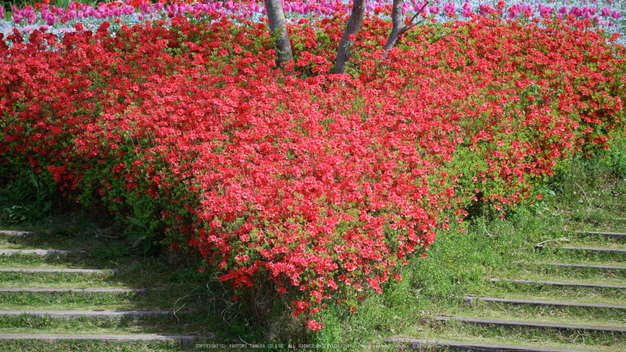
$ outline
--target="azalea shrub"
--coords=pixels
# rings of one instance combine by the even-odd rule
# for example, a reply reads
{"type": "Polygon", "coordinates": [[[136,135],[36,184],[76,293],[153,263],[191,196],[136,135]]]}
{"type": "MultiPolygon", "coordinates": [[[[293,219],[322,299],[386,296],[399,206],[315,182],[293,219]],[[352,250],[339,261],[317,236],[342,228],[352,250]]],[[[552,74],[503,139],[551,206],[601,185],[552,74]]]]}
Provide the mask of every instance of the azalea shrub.
{"type": "Polygon", "coordinates": [[[469,208],[480,201],[499,214],[528,195],[534,181],[552,173],[558,162],[574,152],[605,145],[611,130],[624,127],[624,48],[611,44],[618,36],[608,38],[589,29],[590,21],[546,19],[539,25],[475,16],[470,22],[451,22],[441,26],[421,25],[408,32],[382,62],[381,49],[390,30],[390,23],[368,15],[354,47],[348,74],[332,75],[334,55],[347,18],[340,13],[328,18],[303,19],[289,25],[295,60],[282,69],[275,66],[275,54],[267,25],[213,14],[208,22],[176,17],[168,28],[162,20],[124,27],[112,38],[105,22],[94,34],[76,23],[76,32],[66,34],[59,45],[55,35],[34,30],[26,43],[18,31],[0,41],[0,129],[0,168],[28,166],[54,180],[63,194],[84,204],[102,201],[115,217],[137,220],[148,240],[162,243],[176,250],[191,247],[207,259],[206,268],[243,295],[267,290],[290,305],[292,314],[314,331],[324,326],[317,314],[330,302],[350,302],[382,289],[388,280],[401,280],[400,271],[410,258],[425,255],[437,231],[458,231],[469,208]]]}

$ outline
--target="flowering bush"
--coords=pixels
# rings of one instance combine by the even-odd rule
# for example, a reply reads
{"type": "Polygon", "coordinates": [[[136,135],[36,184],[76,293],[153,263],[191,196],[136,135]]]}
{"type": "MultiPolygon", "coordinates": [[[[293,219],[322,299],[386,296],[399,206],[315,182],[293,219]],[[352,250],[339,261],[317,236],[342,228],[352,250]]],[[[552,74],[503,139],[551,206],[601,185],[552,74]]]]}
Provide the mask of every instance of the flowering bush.
{"type": "Polygon", "coordinates": [[[303,317],[309,329],[318,330],[324,325],[314,317],[328,302],[382,290],[381,286],[390,279],[400,280],[399,271],[410,256],[424,255],[438,228],[449,229],[462,220],[468,205],[481,198],[499,209],[527,195],[533,178],[550,174],[556,162],[572,152],[592,144],[605,144],[608,131],[623,124],[624,47],[615,55],[603,37],[587,29],[590,21],[545,21],[545,28],[487,19],[447,23],[441,31],[425,24],[408,33],[382,64],[380,50],[387,37],[388,23],[376,17],[367,17],[355,46],[350,75],[330,75],[336,44],[343,32],[344,15],[312,21],[304,19],[290,26],[295,60],[287,68],[288,76],[275,67],[273,47],[265,23],[237,22],[213,13],[210,22],[174,17],[168,30],[163,20],[122,27],[112,38],[105,21],[94,34],[79,23],[57,46],[55,35],[34,30],[26,44],[17,30],[6,39],[14,44],[9,48],[0,37],[0,129],[0,165],[30,165],[36,172],[49,174],[66,194],[85,204],[101,198],[117,217],[135,215],[139,203],[152,240],[165,240],[173,250],[187,244],[197,249],[235,290],[266,285],[290,303],[295,317],[303,317]],[[58,51],[44,50],[50,44],[58,51]]]}
{"type": "MultiPolygon", "coordinates": [[[[60,36],[67,31],[72,31],[74,23],[81,22],[87,29],[94,30],[104,21],[109,21],[112,25],[108,31],[115,33],[123,23],[133,25],[148,20],[164,19],[168,21],[179,14],[194,19],[206,18],[210,13],[216,12],[226,16],[232,15],[255,21],[267,13],[262,0],[128,0],[90,2],[93,6],[70,0],[66,7],[56,6],[54,1],[43,0],[19,9],[14,5],[7,5],[6,10],[11,11],[5,15],[4,10],[0,5],[0,19],[7,17],[7,21],[0,20],[0,33],[6,33],[14,27],[27,34],[35,29],[46,30],[60,36]]],[[[594,0],[590,2],[586,0],[568,1],[547,0],[543,3],[535,2],[526,3],[515,0],[432,0],[428,2],[421,0],[405,0],[402,5],[402,14],[409,14],[418,11],[422,6],[426,6],[423,16],[441,22],[470,19],[476,14],[484,16],[494,15],[503,19],[529,21],[549,16],[553,16],[562,20],[570,16],[591,20],[595,27],[611,32],[624,33],[624,2],[609,0],[594,0]]],[[[283,2],[284,13],[292,19],[309,18],[314,15],[331,16],[335,13],[345,13],[351,10],[350,2],[344,2],[333,0],[288,0],[283,2]]],[[[389,19],[392,0],[376,0],[365,3],[365,11],[389,19]]],[[[620,44],[624,44],[623,38],[619,38],[620,44]]]]}

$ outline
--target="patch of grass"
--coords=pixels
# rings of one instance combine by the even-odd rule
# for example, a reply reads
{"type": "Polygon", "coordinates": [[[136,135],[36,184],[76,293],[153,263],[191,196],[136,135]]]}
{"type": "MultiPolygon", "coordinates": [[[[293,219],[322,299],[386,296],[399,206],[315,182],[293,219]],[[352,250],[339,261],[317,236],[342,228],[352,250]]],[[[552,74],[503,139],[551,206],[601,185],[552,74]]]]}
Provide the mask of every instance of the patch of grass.
{"type": "Polygon", "coordinates": [[[5,310],[15,310],[19,309],[32,310],[73,310],[77,309],[86,310],[130,310],[161,309],[170,310],[174,308],[176,297],[183,297],[188,287],[183,288],[179,287],[175,288],[169,287],[166,289],[153,291],[147,294],[138,292],[120,293],[99,293],[57,292],[50,293],[30,292],[16,293],[18,292],[0,293],[0,309],[5,310]]]}
{"type": "Polygon", "coordinates": [[[75,232],[65,226],[63,229],[47,229],[39,233],[35,233],[18,236],[4,234],[0,234],[0,246],[4,249],[29,249],[33,248],[44,249],[88,249],[108,247],[124,247],[124,241],[113,241],[121,237],[109,235],[105,235],[105,233],[110,233],[111,229],[99,229],[87,230],[83,232],[75,232]]]}
{"type": "MultiPolygon", "coordinates": [[[[574,267],[552,266],[552,265],[529,263],[523,263],[519,265],[522,269],[519,271],[527,271],[534,272],[542,276],[557,276],[561,277],[566,281],[573,277],[584,279],[599,278],[615,278],[621,280],[626,279],[626,270],[616,270],[586,267],[582,268],[574,267]]],[[[581,263],[585,265],[596,265],[591,263],[581,263]]]]}
{"type": "Polygon", "coordinates": [[[5,288],[24,287],[100,287],[121,286],[118,281],[107,280],[113,275],[97,273],[93,274],[69,273],[40,273],[18,272],[2,272],[0,275],[0,286],[5,288]]]}
{"type": "MultiPolygon", "coordinates": [[[[486,290],[482,290],[475,292],[468,291],[467,294],[477,296],[482,295],[494,297],[526,299],[531,296],[537,300],[564,301],[572,301],[592,303],[623,304],[626,300],[626,290],[622,289],[610,288],[563,287],[548,285],[536,285],[532,284],[500,281],[490,287],[485,287],[486,290]]],[[[626,287],[626,281],[622,282],[626,287]]]]}
{"type": "Polygon", "coordinates": [[[0,225],[12,225],[21,223],[25,221],[33,221],[41,218],[49,214],[53,205],[52,195],[54,192],[50,186],[43,181],[41,177],[37,175],[31,170],[21,170],[12,181],[0,189],[0,225]]]}
{"type": "Polygon", "coordinates": [[[516,274],[509,273],[510,276],[499,275],[495,272],[493,277],[497,278],[516,279],[538,281],[556,281],[578,283],[613,285],[623,285],[626,283],[622,278],[607,276],[591,276],[577,277],[569,275],[565,276],[560,272],[556,272],[556,274],[548,274],[534,270],[526,270],[524,271],[520,271],[516,274]]]}
{"type": "MultiPolygon", "coordinates": [[[[602,264],[605,265],[609,265],[622,266],[626,259],[626,252],[622,253],[618,252],[606,252],[565,249],[554,249],[552,253],[547,253],[550,251],[545,251],[538,256],[539,258],[543,257],[554,258],[561,260],[574,260],[578,263],[613,263],[611,264],[602,264]]],[[[595,247],[599,249],[604,247],[595,247]]]]}
{"type": "Polygon", "coordinates": [[[478,301],[471,304],[461,304],[451,307],[442,307],[437,314],[493,319],[525,321],[583,325],[590,325],[623,327],[623,323],[626,319],[626,311],[618,309],[590,308],[546,306],[521,305],[502,303],[482,302],[478,301]]]}
{"type": "Polygon", "coordinates": [[[414,338],[419,338],[433,340],[472,341],[477,343],[498,344],[521,345],[539,347],[586,350],[590,348],[594,350],[616,352],[623,351],[624,341],[623,334],[562,331],[554,330],[510,328],[494,326],[479,326],[452,321],[448,322],[437,322],[430,318],[424,318],[421,323],[409,329],[405,335],[414,338]]]}
{"type": "MultiPolygon", "coordinates": [[[[145,258],[136,256],[118,255],[114,248],[103,252],[87,247],[82,247],[87,253],[70,253],[46,255],[15,253],[8,255],[0,255],[0,267],[30,267],[53,268],[79,268],[106,269],[129,270],[139,265],[149,267],[153,270],[161,271],[165,269],[166,265],[157,261],[153,258],[145,258]]],[[[29,248],[20,248],[23,249],[31,249],[29,248]]]]}
{"type": "Polygon", "coordinates": [[[32,231],[36,233],[18,236],[5,234],[0,234],[0,248],[9,249],[26,249],[30,248],[45,249],[87,249],[91,255],[97,258],[115,258],[140,254],[132,250],[129,242],[123,235],[123,230],[104,220],[98,219],[84,207],[69,208],[67,213],[54,213],[48,217],[23,223],[18,226],[2,226],[2,230],[17,230],[32,231]]]}
{"type": "Polygon", "coordinates": [[[208,314],[204,316],[188,314],[184,312],[180,312],[173,316],[153,316],[127,317],[116,319],[88,318],[72,319],[41,317],[29,315],[11,316],[0,316],[0,333],[35,333],[33,329],[36,329],[36,333],[55,334],[73,334],[77,333],[86,334],[161,334],[192,335],[208,337],[224,336],[215,332],[220,329],[224,331],[223,322],[214,319],[211,323],[208,314]]]}
{"type": "Polygon", "coordinates": [[[156,351],[165,352],[187,350],[195,350],[195,343],[185,345],[175,341],[171,342],[102,342],[80,341],[0,341],[0,349],[4,351],[27,351],[40,352],[73,351],[91,351],[95,352],[126,351],[140,352],[147,351],[156,351]]]}

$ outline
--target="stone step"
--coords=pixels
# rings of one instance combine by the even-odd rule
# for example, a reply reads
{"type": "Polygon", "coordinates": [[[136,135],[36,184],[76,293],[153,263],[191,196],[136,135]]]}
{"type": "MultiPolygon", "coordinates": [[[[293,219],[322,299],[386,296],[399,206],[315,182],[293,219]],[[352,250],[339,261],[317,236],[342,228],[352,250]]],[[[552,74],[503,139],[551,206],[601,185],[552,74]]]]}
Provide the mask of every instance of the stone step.
{"type": "Polygon", "coordinates": [[[33,234],[36,232],[30,231],[18,231],[4,230],[0,230],[0,235],[19,236],[33,234]]]}
{"type": "Polygon", "coordinates": [[[121,288],[0,288],[0,293],[21,293],[25,292],[44,293],[131,293],[135,292],[141,294],[148,294],[150,291],[147,289],[121,288]]]}
{"type": "Polygon", "coordinates": [[[479,318],[475,318],[451,316],[437,316],[434,320],[443,322],[452,321],[456,321],[478,325],[510,327],[516,327],[537,328],[563,330],[569,330],[592,331],[599,332],[622,333],[626,334],[626,327],[599,326],[589,325],[563,324],[522,321],[506,320],[479,318]]]}
{"type": "Polygon", "coordinates": [[[0,268],[0,272],[12,272],[35,273],[71,273],[94,274],[113,274],[117,273],[117,269],[58,269],[26,268],[0,268]]]}
{"type": "Polygon", "coordinates": [[[564,267],[581,268],[588,268],[608,270],[626,270],[626,266],[614,266],[600,265],[578,264],[561,263],[543,262],[535,262],[531,264],[541,265],[558,266],[564,267]]]}
{"type": "Polygon", "coordinates": [[[536,285],[545,285],[558,286],[580,288],[598,288],[621,289],[626,289],[626,285],[617,285],[599,284],[577,283],[567,282],[545,281],[525,280],[515,279],[511,280],[507,279],[500,279],[492,278],[491,282],[495,283],[500,281],[507,282],[522,283],[536,285]]]}
{"type": "Polygon", "coordinates": [[[35,310],[37,311],[29,310],[0,310],[0,316],[15,316],[28,315],[40,317],[61,318],[78,318],[82,317],[91,318],[104,318],[109,319],[127,317],[134,317],[152,315],[173,315],[172,311],[151,311],[147,310],[125,311],[115,311],[93,310],[35,310]]]}
{"type": "Polygon", "coordinates": [[[575,352],[593,352],[595,351],[584,350],[562,349],[558,348],[538,347],[497,344],[490,344],[470,342],[460,341],[434,340],[417,339],[400,337],[398,338],[391,338],[384,341],[387,343],[408,343],[411,349],[420,349],[430,346],[436,346],[439,348],[446,348],[452,351],[492,352],[575,352]]]}
{"type": "Polygon", "coordinates": [[[626,249],[619,249],[601,248],[579,247],[567,247],[563,246],[565,247],[560,247],[560,249],[576,251],[601,252],[604,253],[607,253],[626,254],[626,249]]]}
{"type": "Polygon", "coordinates": [[[104,334],[0,334],[0,340],[79,340],[102,341],[115,341],[119,342],[142,341],[168,341],[177,340],[186,343],[190,342],[199,337],[196,336],[180,335],[156,335],[146,334],[126,335],[104,334]]]}
{"type": "Polygon", "coordinates": [[[586,231],[577,231],[576,233],[580,234],[595,235],[600,235],[610,239],[622,240],[626,239],[626,233],[603,232],[586,231]]]}
{"type": "Polygon", "coordinates": [[[615,309],[626,309],[626,305],[618,305],[608,304],[592,303],[572,302],[539,300],[521,299],[498,298],[492,297],[470,296],[464,297],[464,302],[470,304],[474,301],[479,301],[497,303],[502,303],[526,305],[556,306],[563,307],[590,308],[615,309]]]}
{"type": "Polygon", "coordinates": [[[88,252],[84,250],[54,250],[32,249],[0,249],[0,255],[4,255],[9,256],[17,254],[26,255],[33,254],[42,256],[51,255],[56,255],[79,254],[85,254],[88,252]]]}

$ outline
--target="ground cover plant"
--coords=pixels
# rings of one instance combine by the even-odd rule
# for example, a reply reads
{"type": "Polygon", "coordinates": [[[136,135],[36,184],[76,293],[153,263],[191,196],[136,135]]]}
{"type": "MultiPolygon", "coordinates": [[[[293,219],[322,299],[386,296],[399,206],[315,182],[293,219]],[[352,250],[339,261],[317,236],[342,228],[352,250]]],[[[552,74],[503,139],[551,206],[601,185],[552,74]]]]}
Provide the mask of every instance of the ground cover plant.
{"type": "Polygon", "coordinates": [[[93,32],[79,22],[62,37],[35,28],[25,34],[16,29],[0,42],[1,65],[0,148],[2,175],[6,178],[25,165],[68,198],[87,205],[102,203],[113,216],[127,223],[132,244],[150,253],[156,241],[176,251],[197,251],[208,261],[202,269],[231,284],[237,296],[265,323],[281,301],[310,330],[320,330],[324,323],[319,315],[327,305],[339,303],[349,311],[371,292],[381,292],[389,280],[401,280],[399,272],[412,258],[426,254],[438,230],[466,231],[462,224],[469,212],[485,212],[504,217],[512,205],[529,196],[533,185],[554,172],[558,164],[575,152],[588,153],[592,148],[605,146],[612,130],[624,131],[624,47],[614,44],[620,35],[603,35],[593,30],[592,20],[553,16],[534,21],[503,21],[499,16],[472,16],[470,21],[416,25],[383,59],[381,50],[389,35],[390,22],[371,13],[365,16],[345,74],[333,74],[335,55],[348,16],[338,11],[325,18],[303,18],[287,25],[295,59],[278,68],[274,46],[265,21],[251,21],[214,12],[199,18],[186,18],[174,10],[168,18],[128,25],[121,23],[114,37],[106,20],[93,32]]]}

